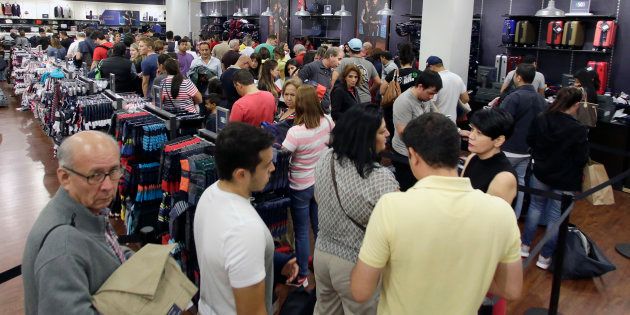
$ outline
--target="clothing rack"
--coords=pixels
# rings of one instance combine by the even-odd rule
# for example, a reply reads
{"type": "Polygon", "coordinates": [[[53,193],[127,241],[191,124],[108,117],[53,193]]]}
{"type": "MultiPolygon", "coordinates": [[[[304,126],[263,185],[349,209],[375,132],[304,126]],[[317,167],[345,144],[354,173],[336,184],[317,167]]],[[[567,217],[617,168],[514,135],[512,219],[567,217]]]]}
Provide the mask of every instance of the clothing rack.
{"type": "Polygon", "coordinates": [[[144,109],[153,114],[157,117],[165,121],[166,126],[169,131],[170,139],[174,139],[183,134],[194,134],[203,124],[203,118],[197,114],[191,114],[186,112],[176,113],[172,113],[154,106],[146,106],[144,109]],[[188,131],[184,129],[188,127],[188,131]],[[192,130],[196,131],[192,132],[192,130]]]}

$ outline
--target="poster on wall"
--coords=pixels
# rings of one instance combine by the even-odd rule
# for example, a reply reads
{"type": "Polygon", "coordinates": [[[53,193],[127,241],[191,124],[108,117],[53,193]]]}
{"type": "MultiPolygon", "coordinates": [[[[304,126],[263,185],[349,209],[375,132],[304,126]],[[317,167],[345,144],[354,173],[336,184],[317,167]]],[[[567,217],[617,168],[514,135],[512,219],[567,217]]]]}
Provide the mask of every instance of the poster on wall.
{"type": "Polygon", "coordinates": [[[279,42],[288,42],[288,0],[271,0],[270,4],[273,15],[269,17],[269,34],[275,34],[278,38],[279,42]]]}
{"type": "Polygon", "coordinates": [[[116,25],[125,26],[140,26],[140,11],[120,10],[105,10],[102,14],[100,19],[103,24],[110,26],[118,26],[116,25]]]}
{"type": "Polygon", "coordinates": [[[380,48],[386,51],[387,47],[389,29],[388,16],[381,16],[377,15],[378,11],[384,8],[384,7],[388,0],[359,0],[358,7],[359,15],[357,18],[357,38],[361,39],[363,42],[370,41],[375,48],[380,48]]]}

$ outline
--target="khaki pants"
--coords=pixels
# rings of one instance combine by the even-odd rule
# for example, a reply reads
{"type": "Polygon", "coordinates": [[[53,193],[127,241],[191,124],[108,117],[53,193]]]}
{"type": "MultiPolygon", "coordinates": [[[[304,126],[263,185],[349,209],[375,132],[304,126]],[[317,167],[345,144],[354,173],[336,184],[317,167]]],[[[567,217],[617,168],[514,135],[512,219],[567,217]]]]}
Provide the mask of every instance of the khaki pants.
{"type": "Polygon", "coordinates": [[[363,304],[355,302],[352,298],[350,287],[350,280],[351,274],[354,264],[348,261],[316,249],[314,255],[314,264],[317,300],[314,315],[359,314],[371,315],[377,313],[380,285],[378,286],[373,298],[363,304]]]}

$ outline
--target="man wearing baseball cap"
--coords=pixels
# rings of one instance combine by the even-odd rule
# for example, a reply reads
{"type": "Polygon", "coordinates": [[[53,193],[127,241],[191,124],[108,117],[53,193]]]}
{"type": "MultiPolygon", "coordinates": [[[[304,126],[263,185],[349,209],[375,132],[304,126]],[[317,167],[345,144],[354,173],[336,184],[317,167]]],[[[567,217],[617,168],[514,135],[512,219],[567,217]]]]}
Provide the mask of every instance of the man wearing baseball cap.
{"type": "Polygon", "coordinates": [[[441,58],[434,56],[430,56],[427,60],[427,64],[426,69],[432,70],[440,75],[442,82],[442,89],[440,89],[435,99],[435,103],[439,111],[440,112],[448,117],[454,122],[456,122],[457,116],[457,112],[458,100],[465,104],[469,102],[469,96],[467,92],[466,86],[462,79],[456,74],[447,70],[444,66],[441,58]]]}
{"type": "Polygon", "coordinates": [[[357,89],[360,103],[367,103],[371,102],[371,92],[376,90],[380,87],[381,81],[379,74],[372,63],[365,59],[362,55],[361,51],[363,47],[363,44],[361,40],[357,38],[353,38],[347,43],[350,50],[349,57],[342,59],[339,65],[333,75],[333,82],[335,82],[346,66],[351,65],[357,66],[361,72],[361,81],[357,83],[357,89]],[[370,88],[369,83],[370,79],[372,79],[372,85],[370,88]]]}

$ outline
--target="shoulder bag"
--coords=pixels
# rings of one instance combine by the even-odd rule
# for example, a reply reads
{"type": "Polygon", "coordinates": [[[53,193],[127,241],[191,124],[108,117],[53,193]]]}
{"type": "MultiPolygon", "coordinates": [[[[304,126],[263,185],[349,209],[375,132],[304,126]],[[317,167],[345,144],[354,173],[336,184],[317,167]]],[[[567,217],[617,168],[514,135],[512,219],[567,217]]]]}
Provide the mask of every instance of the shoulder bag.
{"type": "Polygon", "coordinates": [[[388,85],[386,90],[382,97],[381,104],[382,107],[392,107],[395,100],[401,93],[400,83],[398,83],[399,71],[400,70],[396,69],[392,81],[388,85]]]}
{"type": "Polygon", "coordinates": [[[361,224],[349,215],[343,206],[339,196],[338,187],[336,180],[336,176],[334,164],[334,152],[332,152],[331,155],[331,163],[330,163],[333,185],[335,192],[337,200],[342,210],[348,219],[355,225],[360,229],[365,232],[366,228],[366,227],[361,224]]]}
{"type": "Polygon", "coordinates": [[[591,128],[596,127],[597,119],[597,110],[598,104],[590,103],[587,100],[586,90],[582,89],[583,96],[583,100],[579,104],[577,112],[576,119],[585,126],[591,128]]]}

